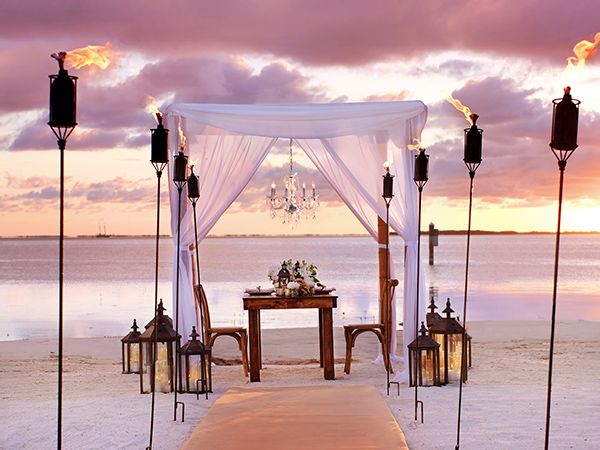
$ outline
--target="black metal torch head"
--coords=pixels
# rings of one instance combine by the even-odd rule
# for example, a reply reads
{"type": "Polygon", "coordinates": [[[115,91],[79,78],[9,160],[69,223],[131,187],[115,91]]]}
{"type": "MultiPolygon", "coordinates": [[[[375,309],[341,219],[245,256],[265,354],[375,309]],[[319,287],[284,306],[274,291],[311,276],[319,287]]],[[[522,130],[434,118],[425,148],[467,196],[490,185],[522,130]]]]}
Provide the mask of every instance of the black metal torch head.
{"type": "Polygon", "coordinates": [[[425,149],[420,149],[419,154],[415,156],[414,179],[415,184],[421,189],[427,183],[428,179],[428,167],[429,155],[425,154],[425,149]]]}
{"type": "Polygon", "coordinates": [[[157,172],[162,172],[165,166],[168,162],[168,134],[169,130],[164,128],[163,123],[159,123],[156,129],[151,129],[151,161],[157,172]]]}
{"type": "Polygon", "coordinates": [[[393,197],[393,181],[394,175],[393,175],[389,173],[389,169],[390,168],[386,167],[386,173],[383,177],[383,195],[382,195],[387,204],[390,204],[389,203],[393,197]]]}
{"type": "Polygon", "coordinates": [[[198,199],[200,195],[199,192],[198,177],[192,172],[189,177],[188,180],[188,186],[187,188],[188,198],[194,202],[198,199]]]}
{"type": "Polygon", "coordinates": [[[187,170],[187,163],[188,157],[180,150],[178,154],[175,158],[174,170],[173,175],[173,180],[177,185],[178,183],[183,186],[187,180],[186,176],[187,170]]]}
{"type": "Polygon", "coordinates": [[[477,127],[476,122],[479,116],[475,114],[471,114],[470,117],[472,123],[471,127],[464,130],[464,157],[463,161],[469,170],[473,175],[480,164],[482,160],[482,136],[483,130],[477,127]]]}
{"type": "Polygon", "coordinates": [[[553,100],[553,107],[552,130],[550,147],[560,161],[566,161],[570,155],[578,146],[577,142],[579,101],[572,99],[570,92],[570,87],[566,87],[563,98],[553,100]]]}
{"type": "Polygon", "coordinates": [[[58,75],[50,75],[50,92],[49,125],[55,133],[59,139],[66,139],[77,124],[76,119],[76,105],[77,77],[69,75],[67,70],[64,69],[64,60],[66,56],[66,52],[62,52],[57,55],[53,53],[52,57],[59,61],[59,71],[58,75]]]}

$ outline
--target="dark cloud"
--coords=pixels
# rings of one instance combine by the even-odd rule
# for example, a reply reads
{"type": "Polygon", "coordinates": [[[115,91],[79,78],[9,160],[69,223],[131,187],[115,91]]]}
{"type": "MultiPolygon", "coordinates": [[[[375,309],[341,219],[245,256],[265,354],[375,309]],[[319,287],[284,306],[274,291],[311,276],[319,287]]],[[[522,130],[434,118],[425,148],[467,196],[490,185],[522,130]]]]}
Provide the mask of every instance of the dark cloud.
{"type": "Polygon", "coordinates": [[[149,2],[108,0],[100,3],[71,0],[56,2],[23,2],[19,0],[4,0],[0,25],[3,40],[25,35],[36,41],[53,39],[62,50],[110,41],[117,46],[156,55],[197,55],[218,51],[269,54],[313,65],[355,65],[392,58],[403,58],[434,51],[461,50],[492,52],[499,55],[526,56],[551,59],[555,64],[563,63],[577,41],[586,38],[592,39],[598,29],[596,0],[583,0],[566,5],[560,0],[509,1],[492,3],[470,0],[459,2],[404,2],[389,0],[372,3],[359,0],[322,0],[241,2],[229,0],[218,1],[183,1],[173,5],[149,2]]]}
{"type": "MultiPolygon", "coordinates": [[[[483,161],[476,174],[476,196],[485,203],[511,202],[516,201],[528,206],[551,201],[556,198],[557,170],[556,160],[549,148],[552,108],[552,102],[544,103],[534,96],[535,91],[521,88],[514,80],[493,77],[469,82],[451,95],[480,115],[478,126],[483,129],[483,161]]],[[[430,106],[428,127],[443,129],[452,135],[427,147],[431,156],[430,180],[427,186],[427,195],[453,198],[464,198],[468,193],[468,172],[463,162],[464,129],[470,126],[463,114],[445,100],[430,106]]],[[[584,161],[569,162],[569,193],[565,193],[565,200],[574,200],[578,198],[600,198],[600,188],[593,182],[594,174],[600,173],[600,158],[585,158],[584,161]]],[[[600,114],[591,113],[580,116],[580,135],[596,135],[591,130],[599,125],[600,114]]],[[[598,155],[600,151],[597,139],[592,138],[588,152],[598,155]]],[[[577,151],[578,158],[581,152],[577,151]]]]}

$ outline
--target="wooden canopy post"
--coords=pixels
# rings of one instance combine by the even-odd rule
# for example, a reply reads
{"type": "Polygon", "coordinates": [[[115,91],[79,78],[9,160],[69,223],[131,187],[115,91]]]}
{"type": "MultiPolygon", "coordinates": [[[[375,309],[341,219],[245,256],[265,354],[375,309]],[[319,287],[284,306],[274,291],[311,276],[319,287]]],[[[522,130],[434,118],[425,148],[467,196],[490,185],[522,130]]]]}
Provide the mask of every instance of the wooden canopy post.
{"type": "Polygon", "coordinates": [[[389,252],[386,252],[386,248],[389,241],[389,230],[384,219],[378,216],[378,241],[379,247],[378,251],[379,257],[379,308],[380,322],[385,325],[385,336],[388,348],[391,343],[392,328],[391,317],[391,302],[389,298],[390,288],[388,284],[390,277],[390,262],[385,259],[389,257],[389,252]]]}

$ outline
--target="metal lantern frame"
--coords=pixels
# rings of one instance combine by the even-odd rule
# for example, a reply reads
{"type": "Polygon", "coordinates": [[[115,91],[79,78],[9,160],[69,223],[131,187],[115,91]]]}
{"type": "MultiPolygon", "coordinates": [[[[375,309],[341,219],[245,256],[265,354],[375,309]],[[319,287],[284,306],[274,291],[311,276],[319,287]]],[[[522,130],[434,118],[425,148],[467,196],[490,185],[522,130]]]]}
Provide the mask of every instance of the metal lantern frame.
{"type": "Polygon", "coordinates": [[[280,271],[278,273],[278,282],[281,287],[285,287],[289,282],[291,279],[291,274],[287,267],[287,265],[286,261],[283,261],[281,267],[280,271]]]}
{"type": "Polygon", "coordinates": [[[467,377],[467,373],[462,369],[463,346],[465,329],[456,318],[451,317],[452,309],[448,298],[446,306],[443,312],[446,316],[442,318],[429,329],[429,333],[430,337],[440,344],[440,380],[441,384],[449,384],[452,374],[456,373],[458,378],[462,373],[462,381],[466,383],[467,377]]]}
{"type": "Polygon", "coordinates": [[[140,352],[140,345],[139,338],[142,334],[138,330],[138,326],[136,320],[134,319],[131,332],[121,339],[122,345],[122,373],[127,374],[135,373],[138,374],[140,369],[140,362],[139,358],[140,352]]]}
{"type": "Polygon", "coordinates": [[[176,363],[176,356],[180,347],[180,340],[181,336],[176,333],[172,326],[172,319],[164,314],[165,309],[161,300],[157,312],[157,316],[147,325],[145,330],[140,337],[140,391],[144,394],[156,391],[165,392],[175,392],[175,385],[176,375],[175,371],[176,363]]]}
{"type": "Polygon", "coordinates": [[[193,326],[190,338],[179,350],[180,365],[179,380],[179,391],[183,393],[196,393],[198,399],[200,393],[205,393],[208,400],[208,393],[212,388],[212,383],[210,379],[210,371],[207,369],[211,359],[211,351],[205,344],[198,339],[199,335],[196,330],[196,326],[193,326]]]}
{"type": "Polygon", "coordinates": [[[427,329],[424,323],[422,322],[419,336],[412,342],[408,345],[409,353],[409,386],[440,386],[440,354],[439,352],[440,344],[427,335],[427,329]]]}

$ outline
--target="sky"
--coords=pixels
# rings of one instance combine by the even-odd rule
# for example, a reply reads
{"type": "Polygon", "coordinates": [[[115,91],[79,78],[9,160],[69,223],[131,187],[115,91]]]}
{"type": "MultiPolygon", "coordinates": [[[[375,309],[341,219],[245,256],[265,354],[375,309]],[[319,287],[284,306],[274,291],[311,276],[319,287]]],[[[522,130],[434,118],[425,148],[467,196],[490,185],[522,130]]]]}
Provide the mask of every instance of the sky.
{"type": "MultiPolygon", "coordinates": [[[[145,110],[148,95],[155,97],[162,112],[172,103],[305,103],[422,100],[428,107],[428,121],[421,140],[430,157],[429,180],[423,191],[422,221],[424,230],[431,221],[439,229],[467,229],[469,177],[463,162],[463,130],[469,126],[463,114],[444,99],[447,91],[481,117],[476,125],[483,129],[483,161],[474,179],[473,230],[556,231],[559,172],[556,159],[549,148],[553,99],[562,97],[564,86],[571,86],[573,98],[580,100],[578,148],[568,161],[565,176],[562,222],[563,231],[599,231],[600,223],[600,57],[591,55],[580,72],[567,76],[563,72],[577,42],[593,39],[600,30],[600,4],[595,0],[465,1],[461,2],[376,0],[256,0],[234,1],[182,0],[175,2],[106,0],[102,2],[3,0],[0,25],[0,236],[59,235],[59,153],[55,137],[48,126],[49,76],[58,72],[58,64],[49,54],[110,42],[111,64],[104,70],[94,67],[68,68],[78,79],[77,126],[68,141],[65,156],[65,234],[71,236],[97,233],[154,235],[156,228],[156,176],[150,160],[150,131],[156,120],[145,110]]],[[[315,221],[301,221],[294,230],[270,218],[265,199],[274,176],[279,186],[287,168],[288,142],[279,142],[239,198],[211,231],[212,235],[243,234],[359,234],[366,232],[299,149],[293,162],[302,180],[316,183],[321,202],[315,221]]],[[[161,231],[170,233],[166,180],[163,176],[161,208],[161,231]]]]}

